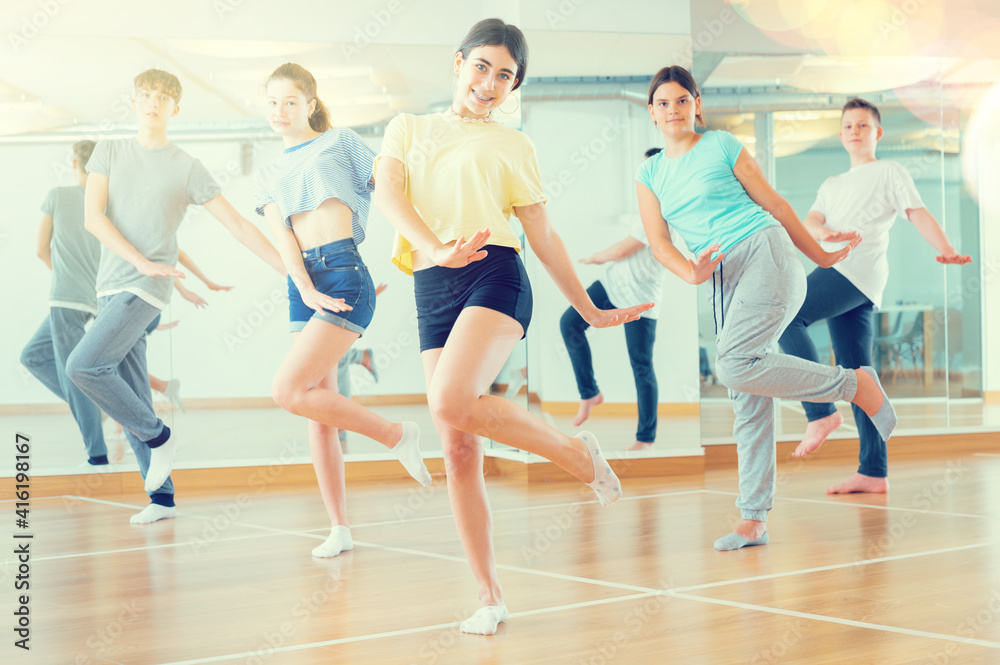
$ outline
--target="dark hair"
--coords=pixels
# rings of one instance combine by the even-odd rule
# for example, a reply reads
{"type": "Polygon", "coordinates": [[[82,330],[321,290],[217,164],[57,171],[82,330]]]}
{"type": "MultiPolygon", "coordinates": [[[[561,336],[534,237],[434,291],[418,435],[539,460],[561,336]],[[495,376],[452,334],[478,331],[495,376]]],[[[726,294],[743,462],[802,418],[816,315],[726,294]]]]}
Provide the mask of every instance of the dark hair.
{"type": "Polygon", "coordinates": [[[330,115],[327,106],[317,97],[317,82],[311,73],[301,66],[293,63],[285,63],[272,72],[265,83],[265,87],[272,81],[277,79],[290,80],[303,93],[308,103],[315,100],[316,104],[315,110],[309,118],[309,125],[314,131],[324,132],[331,128],[330,115]]]}
{"type": "MultiPolygon", "coordinates": [[[[679,84],[684,88],[696,99],[700,99],[701,95],[698,86],[690,72],[681,66],[669,66],[661,69],[655,74],[651,82],[648,94],[648,105],[652,106],[655,91],[664,83],[675,82],[679,84]]],[[[698,124],[703,125],[705,124],[703,115],[699,113],[695,116],[698,124]]]]}
{"type": "Polygon", "coordinates": [[[135,90],[142,88],[149,90],[156,90],[171,96],[178,104],[181,98],[182,89],[178,78],[174,75],[165,71],[154,69],[149,69],[136,76],[134,80],[134,86],[135,90]]]}
{"type": "Polygon", "coordinates": [[[648,149],[645,153],[645,156],[647,159],[661,152],[663,148],[656,147],[648,149]]]}
{"type": "Polygon", "coordinates": [[[842,117],[847,110],[854,109],[863,109],[869,111],[875,120],[877,125],[881,127],[881,122],[880,113],[877,107],[872,103],[860,98],[851,98],[844,106],[842,110],[842,117]]]}
{"type": "Polygon", "coordinates": [[[87,140],[77,142],[73,146],[73,153],[76,160],[78,169],[85,172],[86,170],[86,166],[96,145],[95,141],[87,140]]]}
{"type": "Polygon", "coordinates": [[[521,30],[512,24],[507,24],[499,18],[493,18],[480,21],[473,26],[462,41],[456,52],[462,54],[463,60],[467,59],[470,50],[482,46],[505,46],[518,67],[515,76],[516,83],[511,90],[516,90],[523,82],[527,71],[528,49],[526,40],[521,30]]]}

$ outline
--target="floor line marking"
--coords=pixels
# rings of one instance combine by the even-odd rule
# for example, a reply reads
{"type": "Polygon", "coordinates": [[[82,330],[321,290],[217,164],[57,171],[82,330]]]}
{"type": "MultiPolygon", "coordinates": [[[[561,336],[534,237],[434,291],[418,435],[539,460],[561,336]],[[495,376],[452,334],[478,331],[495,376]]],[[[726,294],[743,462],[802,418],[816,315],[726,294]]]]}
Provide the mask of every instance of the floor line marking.
{"type": "Polygon", "coordinates": [[[680,593],[667,591],[663,594],[675,597],[743,609],[843,625],[860,628],[890,632],[911,636],[916,636],[1000,649],[1000,642],[994,642],[990,641],[898,627],[801,612],[720,599],[696,596],[680,593]]]}
{"type": "Polygon", "coordinates": [[[843,563],[758,576],[680,587],[670,591],[677,592],[684,592],[759,581],[848,568],[858,566],[921,557],[979,548],[989,546],[991,543],[976,543],[973,544],[913,553],[860,560],[848,563],[843,563]]]}
{"type": "MultiPolygon", "coordinates": [[[[268,656],[278,653],[297,651],[413,634],[438,630],[458,628],[460,621],[434,625],[337,639],[310,643],[272,648],[265,650],[268,656]]],[[[508,619],[563,611],[604,604],[614,603],[654,596],[657,592],[647,592],[582,602],[527,611],[510,613],[508,619]]],[[[206,658],[166,663],[161,665],[195,665],[260,656],[265,652],[254,651],[206,658]]]]}
{"type": "MultiPolygon", "coordinates": [[[[880,506],[868,504],[842,502],[825,500],[800,498],[794,497],[774,497],[779,500],[827,505],[832,505],[859,508],[866,508],[889,511],[903,511],[911,513],[927,514],[954,517],[964,517],[980,519],[989,519],[989,516],[941,511],[926,510],[894,506],[880,506]]],[[[704,490],[705,494],[706,493],[730,496],[739,496],[738,492],[733,492],[713,490],[704,490]]]]}

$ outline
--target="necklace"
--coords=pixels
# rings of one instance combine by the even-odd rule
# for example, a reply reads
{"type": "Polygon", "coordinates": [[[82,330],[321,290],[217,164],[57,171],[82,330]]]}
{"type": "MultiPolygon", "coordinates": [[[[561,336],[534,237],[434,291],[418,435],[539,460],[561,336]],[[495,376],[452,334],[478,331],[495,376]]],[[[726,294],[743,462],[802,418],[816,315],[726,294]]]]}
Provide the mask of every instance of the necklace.
{"type": "Polygon", "coordinates": [[[469,123],[498,123],[499,121],[494,120],[492,117],[492,111],[484,118],[478,118],[472,119],[458,114],[450,105],[447,110],[447,113],[456,118],[461,119],[462,122],[469,123]]]}

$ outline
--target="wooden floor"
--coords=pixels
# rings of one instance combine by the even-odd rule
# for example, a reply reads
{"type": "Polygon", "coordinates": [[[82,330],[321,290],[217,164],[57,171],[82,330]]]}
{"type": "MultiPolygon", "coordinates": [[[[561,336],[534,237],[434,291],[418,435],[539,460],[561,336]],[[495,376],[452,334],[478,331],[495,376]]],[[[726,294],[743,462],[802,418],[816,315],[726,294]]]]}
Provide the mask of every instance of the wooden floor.
{"type": "MultiPolygon", "coordinates": [[[[626,498],[613,508],[601,509],[588,489],[575,483],[524,483],[488,478],[495,515],[496,555],[511,617],[492,638],[459,634],[456,623],[476,608],[476,590],[452,523],[443,476],[427,491],[408,483],[366,484],[348,489],[356,549],[331,560],[313,559],[308,552],[326,535],[326,518],[316,490],[259,484],[240,490],[186,492],[179,495],[181,516],[144,527],[129,526],[128,517],[145,503],[141,494],[114,501],[83,496],[37,499],[32,502],[31,652],[16,650],[7,626],[2,663],[161,665],[331,663],[480,664],[840,663],[1000,663],[1000,455],[978,454],[894,464],[890,496],[825,497],[823,490],[854,470],[843,464],[785,462],[779,469],[778,498],[770,521],[771,545],[727,553],[713,551],[712,543],[735,519],[736,470],[709,471],[703,476],[627,481],[626,498]]],[[[3,608],[13,607],[15,565],[8,553],[2,572],[3,608]]]]}

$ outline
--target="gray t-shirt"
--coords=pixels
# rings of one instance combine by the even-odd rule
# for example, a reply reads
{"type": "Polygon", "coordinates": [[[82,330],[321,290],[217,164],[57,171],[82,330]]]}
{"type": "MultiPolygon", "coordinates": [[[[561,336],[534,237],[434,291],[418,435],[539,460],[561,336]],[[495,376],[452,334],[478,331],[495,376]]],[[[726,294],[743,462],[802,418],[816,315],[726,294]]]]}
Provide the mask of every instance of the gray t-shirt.
{"type": "MultiPolygon", "coordinates": [[[[105,175],[109,178],[106,215],[126,240],[148,260],[172,266],[176,264],[178,253],[176,233],[189,205],[201,205],[220,193],[220,187],[200,162],[173,144],[157,149],[144,149],[134,138],[100,141],[95,148],[87,166],[89,172],[105,175]]],[[[126,291],[135,294],[153,306],[162,309],[166,308],[173,285],[173,278],[143,276],[133,266],[106,247],[102,247],[100,264],[97,277],[97,296],[101,297],[126,291]]]]}
{"type": "Polygon", "coordinates": [[[653,256],[641,222],[631,224],[630,235],[647,246],[626,258],[610,263],[602,280],[609,299],[615,307],[622,308],[652,302],[655,306],[641,314],[642,318],[658,319],[659,303],[666,268],[653,256]]]}
{"type": "Polygon", "coordinates": [[[50,306],[74,309],[97,315],[97,306],[95,286],[101,251],[101,243],[84,228],[84,198],[85,188],[81,186],[54,187],[50,190],[41,207],[41,213],[52,217],[51,258],[53,271],[49,301],[50,306]]]}

